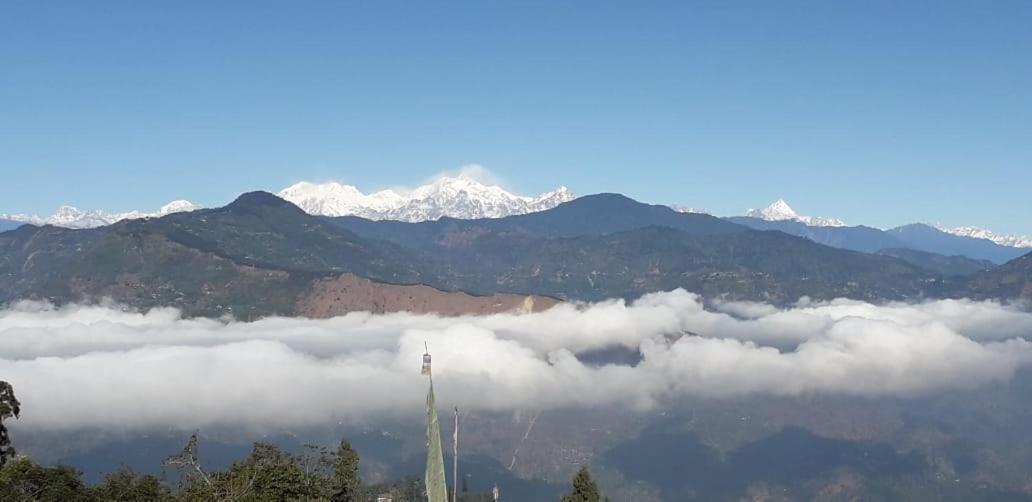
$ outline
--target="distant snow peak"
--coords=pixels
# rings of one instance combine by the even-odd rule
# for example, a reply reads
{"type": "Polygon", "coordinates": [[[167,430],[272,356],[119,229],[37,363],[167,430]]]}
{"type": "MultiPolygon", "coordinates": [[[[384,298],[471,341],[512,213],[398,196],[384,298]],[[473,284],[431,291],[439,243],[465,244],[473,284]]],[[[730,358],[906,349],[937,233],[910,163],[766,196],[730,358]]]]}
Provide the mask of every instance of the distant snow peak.
{"type": "Polygon", "coordinates": [[[750,209],[747,213],[748,216],[772,221],[789,220],[798,220],[800,217],[784,199],[779,198],[767,207],[761,210],[750,209]]]}
{"type": "Polygon", "coordinates": [[[822,226],[837,227],[848,226],[845,222],[840,219],[799,215],[784,199],[780,198],[762,210],[750,209],[746,212],[746,216],[771,221],[796,221],[811,226],[822,226]]]}
{"type": "Polygon", "coordinates": [[[371,211],[376,212],[389,210],[399,206],[403,200],[402,196],[391,190],[385,190],[368,195],[364,194],[355,186],[332,182],[317,184],[309,182],[300,182],[281,190],[278,195],[282,198],[293,203],[309,213],[335,216],[360,213],[364,211],[371,211]]]}
{"type": "Polygon", "coordinates": [[[574,195],[564,186],[534,197],[517,195],[509,192],[499,186],[478,181],[471,173],[462,172],[455,176],[441,176],[427,184],[411,189],[384,190],[367,194],[360,191],[357,187],[336,182],[322,183],[300,182],[281,190],[278,196],[295,204],[310,214],[337,216],[352,215],[375,220],[394,220],[412,222],[435,220],[444,217],[465,219],[486,218],[496,218],[546,210],[573,199],[574,195]]]}
{"type": "Polygon", "coordinates": [[[160,208],[155,215],[162,216],[175,213],[195,211],[196,210],[201,209],[201,207],[189,201],[180,199],[169,202],[160,208]]]}
{"type": "Polygon", "coordinates": [[[175,200],[159,208],[156,212],[150,213],[135,211],[113,213],[100,210],[82,210],[72,206],[62,205],[52,214],[48,216],[21,214],[0,214],[0,219],[8,220],[37,225],[51,225],[69,228],[91,228],[113,224],[122,220],[164,216],[169,214],[197,210],[201,207],[186,200],[175,200]]]}
{"type": "Polygon", "coordinates": [[[684,213],[701,214],[711,215],[712,213],[708,210],[703,208],[699,208],[682,205],[674,205],[668,206],[676,212],[684,213]]]}
{"type": "Polygon", "coordinates": [[[1032,237],[1016,235],[999,234],[986,229],[971,226],[947,227],[940,224],[935,224],[934,227],[941,231],[954,235],[988,240],[1003,246],[1019,248],[1032,248],[1032,237]]]}

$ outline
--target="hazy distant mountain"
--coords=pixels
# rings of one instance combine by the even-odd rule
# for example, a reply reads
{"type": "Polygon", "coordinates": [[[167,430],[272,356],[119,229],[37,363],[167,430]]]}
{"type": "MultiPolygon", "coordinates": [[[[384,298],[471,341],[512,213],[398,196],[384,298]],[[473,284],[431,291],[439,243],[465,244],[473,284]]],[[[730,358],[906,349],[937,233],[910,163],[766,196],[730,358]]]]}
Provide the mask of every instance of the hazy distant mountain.
{"type": "Polygon", "coordinates": [[[959,255],[947,256],[940,254],[905,248],[890,248],[880,250],[876,253],[883,255],[896,257],[927,270],[946,276],[968,276],[991,269],[997,265],[988,260],[977,260],[959,255]]]}
{"type": "Polygon", "coordinates": [[[873,253],[885,248],[905,247],[899,240],[879,229],[863,226],[812,226],[795,220],[767,220],[750,217],[732,217],[726,219],[735,223],[759,230],[775,230],[806,238],[825,245],[869,253],[873,253]]]}
{"type": "Polygon", "coordinates": [[[800,215],[794,211],[784,199],[779,198],[771,204],[762,210],[750,209],[745,213],[747,217],[755,218],[770,221],[796,221],[811,226],[824,226],[837,227],[846,226],[845,222],[841,220],[833,218],[806,216],[800,215]]]}
{"type": "Polygon", "coordinates": [[[727,220],[758,230],[776,230],[806,238],[825,245],[869,253],[874,253],[884,249],[894,249],[903,248],[941,255],[945,257],[960,255],[977,261],[988,260],[994,263],[1003,263],[1022,255],[1029,250],[1003,246],[985,239],[953,235],[924,224],[915,224],[884,230],[863,226],[814,226],[791,220],[767,220],[749,217],[732,217],[727,220]]]}
{"type": "Polygon", "coordinates": [[[69,228],[93,228],[110,224],[127,219],[158,217],[173,213],[193,211],[201,207],[185,200],[175,200],[150,213],[137,211],[114,213],[101,210],[83,210],[70,206],[62,206],[54,213],[48,216],[21,214],[0,214],[0,220],[5,220],[36,225],[51,225],[69,228]]]}
{"type": "Polygon", "coordinates": [[[0,232],[14,229],[24,224],[24,223],[16,221],[4,219],[0,219],[0,232]]]}
{"type": "Polygon", "coordinates": [[[1003,263],[1028,253],[1028,249],[1016,248],[1003,246],[986,239],[954,235],[924,224],[910,224],[884,231],[899,241],[901,247],[936,253],[949,256],[956,255],[961,255],[980,260],[989,260],[995,263],[1003,263]]]}
{"type": "Polygon", "coordinates": [[[464,174],[454,177],[442,177],[429,184],[403,191],[387,190],[366,194],[353,186],[334,182],[319,184],[301,182],[281,190],[278,195],[284,199],[292,202],[311,214],[329,216],[343,216],[352,215],[374,220],[393,220],[411,222],[434,220],[444,217],[468,219],[481,218],[498,218],[513,215],[530,213],[551,208],[573,199],[574,195],[564,186],[534,197],[513,194],[498,186],[484,184],[464,174]]]}
{"type": "Polygon", "coordinates": [[[990,230],[976,227],[968,226],[955,227],[951,228],[940,225],[935,225],[935,228],[944,232],[955,235],[980,239],[986,239],[1002,246],[1021,248],[1032,248],[1032,237],[1013,235],[998,234],[990,230]]]}
{"type": "Polygon", "coordinates": [[[733,217],[726,220],[758,230],[775,230],[802,237],[829,246],[896,257],[927,270],[946,276],[967,276],[986,269],[1022,254],[1021,250],[1005,248],[984,240],[955,236],[936,231],[926,232],[908,231],[906,237],[900,237],[892,232],[864,226],[831,227],[827,226],[810,226],[800,222],[787,220],[771,221],[748,217],[733,217]],[[962,249],[965,253],[953,252],[962,249]]]}

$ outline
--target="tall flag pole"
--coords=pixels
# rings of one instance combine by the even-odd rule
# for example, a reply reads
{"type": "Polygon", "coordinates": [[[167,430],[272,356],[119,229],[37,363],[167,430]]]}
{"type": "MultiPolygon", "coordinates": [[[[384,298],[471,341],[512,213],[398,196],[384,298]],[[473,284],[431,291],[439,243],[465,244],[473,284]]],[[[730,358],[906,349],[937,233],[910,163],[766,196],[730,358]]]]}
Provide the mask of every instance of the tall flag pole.
{"type": "Polygon", "coordinates": [[[458,455],[459,449],[458,445],[459,441],[459,410],[456,406],[454,409],[454,416],[453,451],[453,493],[452,502],[458,502],[458,455]]]}
{"type": "Polygon", "coordinates": [[[431,357],[427,349],[423,356],[423,360],[421,374],[427,376],[429,380],[429,387],[426,400],[426,420],[427,458],[425,476],[425,487],[428,502],[448,502],[443,455],[440,433],[440,427],[435,402],[431,370],[431,357]]]}

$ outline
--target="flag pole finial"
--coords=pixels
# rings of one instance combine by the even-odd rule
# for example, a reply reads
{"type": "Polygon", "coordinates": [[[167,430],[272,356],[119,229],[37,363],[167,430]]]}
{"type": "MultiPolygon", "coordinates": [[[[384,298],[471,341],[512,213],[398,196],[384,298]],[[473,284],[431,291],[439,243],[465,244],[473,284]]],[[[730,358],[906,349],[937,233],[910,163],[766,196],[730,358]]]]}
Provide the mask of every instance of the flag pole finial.
{"type": "Polygon", "coordinates": [[[426,351],[423,356],[422,360],[422,364],[421,375],[430,375],[431,369],[431,357],[429,353],[427,344],[428,343],[424,342],[424,346],[426,351]]]}

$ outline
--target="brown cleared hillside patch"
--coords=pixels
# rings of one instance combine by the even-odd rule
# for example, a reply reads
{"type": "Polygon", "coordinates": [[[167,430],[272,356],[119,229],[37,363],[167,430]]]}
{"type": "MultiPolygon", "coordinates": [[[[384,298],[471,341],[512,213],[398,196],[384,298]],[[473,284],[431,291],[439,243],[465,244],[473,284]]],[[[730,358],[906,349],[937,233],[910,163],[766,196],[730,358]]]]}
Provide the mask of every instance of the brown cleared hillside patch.
{"type": "Polygon", "coordinates": [[[396,285],[379,283],[350,274],[344,274],[334,278],[314,281],[310,290],[300,298],[295,312],[299,315],[316,318],[327,318],[352,312],[365,311],[376,313],[407,312],[422,314],[434,313],[445,316],[480,315],[513,312],[537,312],[545,310],[560,302],[554,298],[511,294],[498,294],[487,296],[476,296],[460,292],[447,292],[424,285],[396,285]]]}

